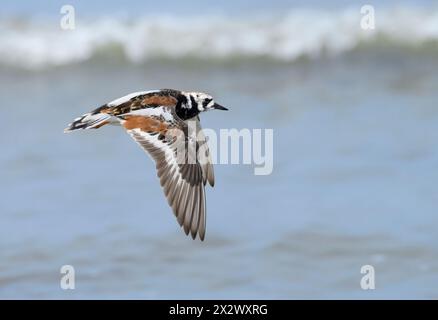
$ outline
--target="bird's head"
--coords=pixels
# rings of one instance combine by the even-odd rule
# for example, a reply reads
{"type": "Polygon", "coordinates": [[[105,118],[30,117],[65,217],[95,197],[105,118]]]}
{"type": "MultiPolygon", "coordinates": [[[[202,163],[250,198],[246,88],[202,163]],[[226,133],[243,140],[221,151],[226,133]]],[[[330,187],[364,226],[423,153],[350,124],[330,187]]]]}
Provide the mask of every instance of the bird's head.
{"type": "Polygon", "coordinates": [[[206,111],[214,109],[221,110],[228,110],[228,109],[216,103],[215,102],[213,98],[209,95],[205,93],[197,92],[192,92],[188,93],[192,107],[194,107],[200,112],[206,111]]]}
{"type": "Polygon", "coordinates": [[[197,92],[186,92],[181,95],[179,106],[177,108],[177,113],[181,118],[186,119],[192,118],[196,116],[201,112],[217,109],[218,110],[228,110],[228,109],[215,102],[213,98],[209,95],[205,93],[197,92]]]}

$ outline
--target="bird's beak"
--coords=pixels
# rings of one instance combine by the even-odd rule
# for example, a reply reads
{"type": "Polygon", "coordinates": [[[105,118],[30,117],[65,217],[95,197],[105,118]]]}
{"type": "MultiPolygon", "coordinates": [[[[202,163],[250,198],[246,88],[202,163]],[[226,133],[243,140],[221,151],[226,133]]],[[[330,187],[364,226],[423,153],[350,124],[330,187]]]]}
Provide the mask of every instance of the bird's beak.
{"type": "Polygon", "coordinates": [[[216,103],[215,103],[212,108],[214,109],[223,110],[228,110],[228,109],[216,103]]]}

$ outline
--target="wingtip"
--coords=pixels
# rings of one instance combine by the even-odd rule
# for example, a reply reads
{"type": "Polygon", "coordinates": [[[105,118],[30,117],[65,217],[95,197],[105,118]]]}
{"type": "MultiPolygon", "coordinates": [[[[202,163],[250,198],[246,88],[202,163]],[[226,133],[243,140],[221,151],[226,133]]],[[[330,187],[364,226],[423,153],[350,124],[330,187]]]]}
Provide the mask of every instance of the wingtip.
{"type": "Polygon", "coordinates": [[[205,233],[197,232],[191,232],[190,230],[187,232],[185,232],[187,236],[191,236],[192,240],[196,240],[196,238],[199,238],[200,241],[203,242],[205,238],[205,233]]]}
{"type": "Polygon", "coordinates": [[[196,239],[198,235],[198,239],[202,242],[204,241],[204,235],[197,233],[199,234],[195,233],[193,234],[191,234],[192,239],[195,240],[196,240],[196,239]]]}

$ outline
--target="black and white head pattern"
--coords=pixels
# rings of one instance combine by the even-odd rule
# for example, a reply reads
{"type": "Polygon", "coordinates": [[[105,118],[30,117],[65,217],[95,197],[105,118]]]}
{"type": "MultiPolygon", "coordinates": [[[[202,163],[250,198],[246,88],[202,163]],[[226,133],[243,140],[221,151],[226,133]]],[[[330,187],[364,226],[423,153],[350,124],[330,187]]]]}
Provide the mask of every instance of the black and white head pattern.
{"type": "Polygon", "coordinates": [[[185,92],[180,95],[178,103],[176,107],[176,111],[178,115],[181,119],[186,120],[192,118],[196,116],[201,112],[211,109],[214,105],[214,99],[209,95],[204,93],[198,92],[185,92]]]}

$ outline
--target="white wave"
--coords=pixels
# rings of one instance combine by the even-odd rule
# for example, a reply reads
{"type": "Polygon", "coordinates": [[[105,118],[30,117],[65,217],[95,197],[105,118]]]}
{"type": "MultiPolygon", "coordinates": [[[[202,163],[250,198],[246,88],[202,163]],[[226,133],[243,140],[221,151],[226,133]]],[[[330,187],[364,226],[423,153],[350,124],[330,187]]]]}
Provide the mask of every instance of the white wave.
{"type": "Polygon", "coordinates": [[[76,20],[76,29],[72,31],[62,30],[57,21],[45,22],[35,20],[18,22],[13,20],[4,20],[0,22],[0,64],[32,68],[62,65],[88,60],[97,54],[119,50],[130,62],[139,63],[155,58],[164,58],[177,59],[183,57],[192,57],[206,59],[225,59],[236,56],[252,57],[266,56],[285,61],[292,61],[301,56],[317,57],[323,54],[334,55],[352,50],[362,43],[372,42],[379,34],[395,42],[411,46],[417,46],[429,41],[438,41],[438,10],[414,8],[388,8],[380,10],[376,9],[376,27],[374,31],[360,29],[361,15],[358,8],[340,10],[336,12],[313,10],[293,10],[280,15],[244,17],[202,16],[197,17],[181,16],[146,16],[132,20],[122,19],[100,18],[94,21],[86,21],[76,20]]]}

